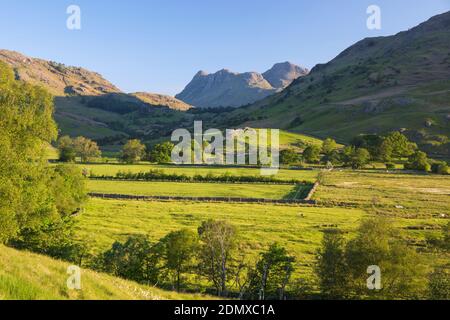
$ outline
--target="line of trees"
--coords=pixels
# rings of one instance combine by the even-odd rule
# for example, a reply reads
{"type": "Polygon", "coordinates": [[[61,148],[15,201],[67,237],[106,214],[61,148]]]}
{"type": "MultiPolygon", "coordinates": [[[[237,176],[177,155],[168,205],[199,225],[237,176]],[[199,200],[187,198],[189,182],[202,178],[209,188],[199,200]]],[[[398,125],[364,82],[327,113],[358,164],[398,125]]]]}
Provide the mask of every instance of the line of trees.
{"type": "Polygon", "coordinates": [[[305,148],[302,154],[297,153],[294,149],[288,149],[281,151],[280,156],[281,163],[286,165],[297,164],[304,162],[314,164],[324,164],[328,166],[332,166],[341,165],[355,169],[360,169],[375,161],[385,163],[387,169],[395,169],[395,162],[403,162],[405,169],[437,173],[438,174],[449,174],[449,169],[448,164],[444,161],[435,161],[428,158],[426,153],[419,150],[416,144],[410,141],[406,136],[399,132],[392,132],[384,136],[377,135],[373,134],[369,135],[360,135],[354,138],[349,145],[340,149],[335,140],[328,138],[323,141],[322,146],[312,145],[305,148]],[[406,163],[402,160],[406,158],[406,163]]]}
{"type": "Polygon", "coordinates": [[[213,182],[236,183],[261,183],[284,184],[309,184],[309,182],[296,179],[285,180],[276,178],[271,176],[247,175],[242,175],[236,176],[229,173],[225,173],[218,175],[210,173],[203,175],[198,174],[191,176],[185,174],[167,173],[163,170],[157,169],[153,169],[145,172],[137,172],[137,173],[129,171],[124,172],[122,171],[117,172],[115,176],[101,175],[97,175],[91,171],[90,178],[97,179],[135,180],[152,181],[160,181],[193,182],[213,182]]]}
{"type": "Polygon", "coordinates": [[[86,162],[91,161],[97,159],[101,157],[101,152],[96,142],[82,136],[77,137],[72,139],[72,138],[68,136],[64,136],[58,139],[57,146],[59,153],[59,160],[63,162],[75,162],[77,157],[80,158],[81,162],[86,162]]]}

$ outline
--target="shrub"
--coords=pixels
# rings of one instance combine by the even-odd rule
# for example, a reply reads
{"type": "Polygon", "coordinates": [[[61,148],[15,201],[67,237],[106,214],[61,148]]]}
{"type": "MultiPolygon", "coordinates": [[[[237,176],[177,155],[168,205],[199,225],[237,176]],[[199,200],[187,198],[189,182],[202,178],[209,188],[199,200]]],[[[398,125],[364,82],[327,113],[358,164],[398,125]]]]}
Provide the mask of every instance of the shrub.
{"type": "Polygon", "coordinates": [[[449,168],[446,162],[436,162],[431,165],[431,171],[434,173],[444,175],[449,174],[449,168]]]}

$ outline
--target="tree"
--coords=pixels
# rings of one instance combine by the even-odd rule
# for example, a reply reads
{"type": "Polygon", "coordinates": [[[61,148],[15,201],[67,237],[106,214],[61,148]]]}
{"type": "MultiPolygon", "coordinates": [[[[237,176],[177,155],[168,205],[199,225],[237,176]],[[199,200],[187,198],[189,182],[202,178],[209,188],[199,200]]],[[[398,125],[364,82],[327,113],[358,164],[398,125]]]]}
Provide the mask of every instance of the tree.
{"type": "Polygon", "coordinates": [[[420,258],[414,250],[406,246],[398,237],[398,231],[393,229],[392,224],[385,217],[376,217],[363,220],[357,231],[357,236],[349,242],[346,247],[346,260],[351,280],[351,291],[359,298],[371,297],[378,298],[416,298],[426,289],[422,286],[427,282],[424,279],[423,265],[420,258]],[[368,290],[367,285],[367,268],[370,266],[378,266],[381,271],[381,290],[368,290]]]}
{"type": "Polygon", "coordinates": [[[296,152],[292,149],[285,149],[280,152],[280,159],[281,163],[287,165],[296,163],[300,162],[300,157],[297,152],[296,152]]]}
{"type": "Polygon", "coordinates": [[[352,146],[348,146],[344,148],[342,155],[342,161],[343,161],[345,165],[350,166],[354,169],[358,169],[362,168],[369,163],[370,159],[370,154],[366,149],[362,148],[358,148],[358,149],[352,146]]]}
{"type": "Polygon", "coordinates": [[[81,158],[81,162],[87,162],[93,160],[93,159],[101,157],[101,152],[96,142],[84,137],[80,136],[73,140],[73,147],[77,155],[77,156],[81,158]]]}
{"type": "Polygon", "coordinates": [[[25,228],[36,227],[42,224],[44,220],[57,216],[55,204],[51,190],[47,186],[49,181],[46,173],[47,161],[44,147],[55,139],[57,134],[56,125],[52,117],[53,111],[53,97],[42,88],[26,84],[15,80],[13,71],[4,63],[0,61],[0,215],[0,243],[5,243],[14,238],[25,228]]]}
{"type": "Polygon", "coordinates": [[[185,229],[178,231],[172,232],[159,241],[161,242],[163,248],[163,252],[162,256],[164,260],[164,268],[168,270],[175,288],[180,291],[182,280],[182,276],[183,274],[192,270],[194,266],[195,258],[199,243],[198,236],[194,233],[185,229]]]}
{"type": "Polygon", "coordinates": [[[296,258],[288,255],[287,250],[278,244],[274,242],[267,251],[260,254],[260,259],[257,264],[255,272],[256,275],[253,279],[253,287],[257,294],[260,300],[277,297],[281,300],[285,298],[285,293],[286,287],[289,282],[291,275],[294,270],[293,264],[296,258]]]}
{"type": "Polygon", "coordinates": [[[209,220],[202,223],[198,230],[198,233],[202,242],[202,245],[200,251],[200,270],[213,284],[219,296],[226,295],[228,278],[231,273],[229,266],[232,256],[233,251],[236,245],[236,228],[224,221],[209,220]]]}
{"type": "Polygon", "coordinates": [[[23,83],[15,80],[13,71],[0,61],[0,223],[0,243],[4,243],[14,246],[44,253],[60,258],[68,258],[73,247],[73,227],[74,221],[71,217],[71,210],[75,207],[80,208],[85,198],[84,188],[79,183],[82,178],[79,173],[69,172],[59,167],[53,168],[48,165],[45,146],[55,140],[57,135],[56,125],[52,117],[53,111],[53,97],[42,88],[23,83]]]}
{"type": "Polygon", "coordinates": [[[76,151],[74,146],[73,141],[69,136],[62,136],[58,141],[57,148],[58,146],[59,156],[59,160],[63,162],[75,162],[76,158],[76,151]]]}
{"type": "Polygon", "coordinates": [[[408,169],[412,170],[425,171],[427,172],[431,170],[431,166],[427,157],[426,153],[420,151],[416,151],[415,153],[410,156],[407,164],[405,164],[405,168],[408,169]]]}
{"type": "Polygon", "coordinates": [[[72,217],[75,214],[79,213],[87,198],[86,189],[84,179],[79,169],[73,166],[65,165],[59,165],[55,167],[47,167],[47,174],[48,178],[47,185],[48,189],[52,194],[57,213],[50,218],[43,219],[40,224],[24,227],[19,233],[17,238],[11,240],[10,245],[20,248],[30,250],[51,256],[55,258],[76,261],[79,249],[75,239],[75,222],[72,217]]]}
{"type": "Polygon", "coordinates": [[[385,151],[383,151],[385,158],[384,160],[388,161],[391,156],[395,158],[408,157],[412,155],[417,148],[417,145],[409,141],[406,136],[399,132],[392,132],[385,137],[381,147],[385,151]]]}
{"type": "Polygon", "coordinates": [[[370,159],[370,154],[366,149],[362,148],[357,148],[351,158],[351,165],[353,169],[358,169],[362,168],[369,163],[370,159]]]}
{"type": "Polygon", "coordinates": [[[337,144],[335,140],[330,138],[328,138],[324,140],[322,144],[322,153],[327,156],[331,156],[337,149],[337,144]]]}
{"type": "Polygon", "coordinates": [[[345,258],[345,242],[341,231],[334,229],[330,229],[325,231],[322,242],[321,248],[318,252],[318,262],[316,268],[316,272],[318,276],[321,292],[324,297],[332,299],[340,299],[345,298],[348,294],[348,270],[345,258]]]}
{"type": "Polygon", "coordinates": [[[160,163],[170,163],[171,161],[171,154],[174,147],[174,146],[175,145],[170,142],[163,142],[165,143],[158,144],[153,147],[149,155],[149,158],[151,162],[160,163]]]}
{"type": "Polygon", "coordinates": [[[109,250],[103,253],[102,258],[102,268],[103,270],[116,276],[142,283],[156,283],[158,276],[158,268],[157,263],[159,258],[157,254],[153,254],[152,247],[146,236],[140,235],[134,235],[136,236],[131,236],[123,243],[116,241],[109,250]]]}
{"type": "Polygon", "coordinates": [[[144,158],[146,149],[146,146],[141,143],[139,139],[132,139],[134,140],[129,140],[124,146],[123,145],[121,158],[123,162],[130,163],[135,163],[140,161],[144,158]]]}
{"type": "MultiPolygon", "coordinates": [[[[380,150],[381,152],[381,147],[384,140],[385,139],[381,136],[374,134],[367,134],[365,135],[360,135],[352,139],[351,144],[353,146],[356,148],[363,148],[368,150],[371,155],[372,159],[377,159],[382,160],[389,161],[390,159],[385,160],[381,155],[380,150]]],[[[392,149],[389,153],[389,156],[392,152],[392,149]]]]}
{"type": "Polygon", "coordinates": [[[311,163],[317,163],[320,159],[320,148],[314,145],[310,146],[308,146],[303,152],[303,157],[306,162],[311,163]]]}
{"type": "Polygon", "coordinates": [[[69,216],[79,212],[81,208],[87,199],[87,191],[85,181],[85,179],[78,168],[73,165],[59,165],[53,168],[53,172],[51,175],[51,183],[50,185],[54,193],[58,212],[64,216],[69,216]]]}

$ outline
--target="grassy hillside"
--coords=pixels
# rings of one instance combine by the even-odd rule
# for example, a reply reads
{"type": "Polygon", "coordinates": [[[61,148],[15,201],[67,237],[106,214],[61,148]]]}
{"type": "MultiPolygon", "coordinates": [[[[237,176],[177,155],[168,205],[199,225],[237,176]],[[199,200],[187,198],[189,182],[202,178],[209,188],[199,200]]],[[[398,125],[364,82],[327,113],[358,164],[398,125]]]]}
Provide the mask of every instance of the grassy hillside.
{"type": "Polygon", "coordinates": [[[126,300],[142,300],[205,299],[205,296],[186,294],[180,294],[138,284],[103,274],[83,269],[81,275],[81,282],[82,290],[69,290],[66,285],[68,276],[67,268],[70,264],[32,253],[19,251],[0,245],[0,300],[126,300]]]}
{"type": "Polygon", "coordinates": [[[273,127],[308,133],[320,137],[332,136],[344,142],[361,133],[384,133],[394,130],[402,130],[426,150],[443,156],[450,154],[450,40],[450,12],[435,17],[413,29],[388,37],[367,38],[348,48],[328,63],[314,67],[310,74],[297,80],[284,91],[248,107],[234,111],[217,121],[232,124],[239,123],[255,127],[273,127]]]}

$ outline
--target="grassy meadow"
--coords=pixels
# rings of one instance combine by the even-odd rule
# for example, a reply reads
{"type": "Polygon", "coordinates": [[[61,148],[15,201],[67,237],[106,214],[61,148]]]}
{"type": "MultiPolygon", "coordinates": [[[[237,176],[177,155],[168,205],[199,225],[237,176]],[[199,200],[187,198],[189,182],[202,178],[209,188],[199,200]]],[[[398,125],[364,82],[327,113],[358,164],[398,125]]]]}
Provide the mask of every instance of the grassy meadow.
{"type": "MultiPolygon", "coordinates": [[[[78,218],[77,236],[89,242],[93,252],[97,253],[108,249],[115,240],[125,240],[128,236],[136,234],[145,234],[153,241],[157,241],[171,231],[187,228],[195,231],[202,221],[210,219],[225,220],[237,227],[239,232],[239,240],[243,249],[253,259],[273,242],[279,242],[292,254],[296,257],[295,279],[306,279],[314,281],[313,271],[317,250],[320,246],[324,230],[330,228],[339,228],[345,231],[350,239],[362,218],[372,215],[385,215],[398,230],[398,235],[411,245],[421,250],[430,270],[435,265],[442,265],[449,261],[448,255],[437,255],[426,249],[426,239],[440,236],[442,227],[448,222],[450,205],[449,195],[450,179],[442,176],[399,173],[388,173],[380,171],[357,171],[345,170],[325,173],[323,184],[318,189],[313,198],[319,202],[316,206],[304,205],[252,204],[210,203],[182,201],[139,201],[90,199],[84,211],[78,218]]],[[[216,194],[230,194],[234,192],[248,196],[260,195],[279,197],[290,190],[293,186],[265,185],[191,184],[193,183],[108,181],[88,181],[90,191],[115,192],[137,194],[173,195],[216,194]]],[[[180,171],[184,168],[173,168],[180,171]]],[[[299,171],[304,174],[310,171],[299,171]]]]}
{"type": "MultiPolygon", "coordinates": [[[[167,182],[122,181],[98,180],[89,180],[87,184],[89,192],[97,193],[154,196],[171,196],[194,197],[219,197],[242,198],[286,199],[296,199],[296,194],[303,194],[302,190],[298,190],[297,185],[276,185],[254,184],[236,184],[214,183],[189,183],[167,182]]],[[[300,189],[307,189],[308,187],[300,185],[300,189]]]]}
{"type": "Polygon", "coordinates": [[[134,201],[90,199],[85,211],[77,218],[79,223],[77,234],[80,239],[86,240],[91,244],[93,252],[100,252],[108,249],[115,240],[125,240],[128,236],[136,234],[144,234],[149,236],[151,240],[156,241],[172,231],[184,228],[188,228],[195,231],[203,221],[210,219],[225,220],[237,227],[240,241],[245,251],[255,258],[273,242],[278,242],[284,245],[297,259],[297,265],[296,278],[307,274],[311,276],[316,250],[320,244],[322,236],[321,230],[328,227],[338,226],[350,232],[365,214],[363,210],[343,208],[327,208],[307,206],[296,206],[265,204],[207,203],[197,202],[184,202],[134,201]]]}

